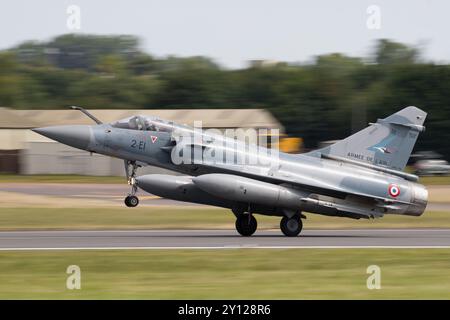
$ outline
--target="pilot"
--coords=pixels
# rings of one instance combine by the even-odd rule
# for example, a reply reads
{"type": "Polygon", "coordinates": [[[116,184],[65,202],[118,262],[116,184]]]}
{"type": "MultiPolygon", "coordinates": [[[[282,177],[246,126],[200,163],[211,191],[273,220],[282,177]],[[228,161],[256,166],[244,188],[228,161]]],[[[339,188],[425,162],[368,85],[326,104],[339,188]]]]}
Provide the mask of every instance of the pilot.
{"type": "Polygon", "coordinates": [[[146,130],[145,123],[141,116],[134,116],[136,117],[132,117],[129,121],[129,127],[130,129],[139,130],[146,130]]]}

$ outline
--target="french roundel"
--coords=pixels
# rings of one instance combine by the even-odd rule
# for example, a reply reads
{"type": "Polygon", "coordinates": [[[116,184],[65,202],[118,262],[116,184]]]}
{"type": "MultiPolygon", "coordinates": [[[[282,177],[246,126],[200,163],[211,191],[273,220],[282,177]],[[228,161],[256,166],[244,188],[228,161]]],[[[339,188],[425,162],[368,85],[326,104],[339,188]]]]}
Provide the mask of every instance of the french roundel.
{"type": "Polygon", "coordinates": [[[396,197],[400,195],[400,188],[396,185],[394,184],[390,184],[388,188],[389,195],[393,197],[396,197]]]}

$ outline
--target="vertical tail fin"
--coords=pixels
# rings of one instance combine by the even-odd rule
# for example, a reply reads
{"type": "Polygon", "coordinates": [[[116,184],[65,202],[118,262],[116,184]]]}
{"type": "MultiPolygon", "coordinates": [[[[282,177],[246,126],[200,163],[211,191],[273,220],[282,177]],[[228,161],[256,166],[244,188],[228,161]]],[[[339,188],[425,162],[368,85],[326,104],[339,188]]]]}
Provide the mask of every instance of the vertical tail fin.
{"type": "Polygon", "coordinates": [[[380,119],[366,128],[332,145],[316,151],[324,155],[335,156],[400,171],[404,169],[410,156],[417,139],[419,133],[425,130],[424,123],[427,113],[415,107],[411,106],[403,109],[398,112],[393,114],[386,118],[380,119]]]}

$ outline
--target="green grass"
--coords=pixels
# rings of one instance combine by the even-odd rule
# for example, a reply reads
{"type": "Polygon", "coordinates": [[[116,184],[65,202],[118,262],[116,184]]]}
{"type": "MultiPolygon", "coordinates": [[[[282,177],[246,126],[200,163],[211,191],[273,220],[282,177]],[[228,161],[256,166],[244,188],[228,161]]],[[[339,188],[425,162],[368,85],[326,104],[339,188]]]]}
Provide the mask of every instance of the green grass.
{"type": "MultiPolygon", "coordinates": [[[[44,229],[48,230],[65,229],[153,229],[164,228],[181,229],[234,228],[234,215],[228,210],[222,209],[200,208],[145,207],[131,208],[121,208],[0,208],[0,230],[33,230],[44,229]]],[[[420,217],[416,217],[396,215],[388,215],[380,219],[372,220],[358,220],[336,217],[328,217],[312,214],[307,214],[307,219],[303,221],[305,229],[324,228],[429,228],[437,227],[450,229],[450,212],[427,212],[420,217]]],[[[280,218],[257,215],[258,228],[278,228],[280,218]]]]}
{"type": "Polygon", "coordinates": [[[450,176],[423,176],[419,178],[419,183],[426,185],[450,185],[450,176]]]}
{"type": "Polygon", "coordinates": [[[178,208],[148,207],[128,208],[124,207],[114,208],[28,208],[0,208],[0,230],[29,229],[134,229],[157,228],[204,228],[225,227],[232,226],[234,222],[234,216],[226,210],[216,209],[190,209],[183,207],[178,208]]]}
{"type": "Polygon", "coordinates": [[[110,176],[96,176],[74,175],[65,175],[61,174],[49,175],[24,175],[4,174],[0,174],[0,183],[12,183],[10,182],[18,183],[20,182],[25,183],[33,182],[50,183],[88,183],[107,184],[126,183],[126,177],[110,176]]]}
{"type": "Polygon", "coordinates": [[[284,249],[229,249],[220,251],[206,250],[66,251],[24,252],[0,252],[0,299],[132,299],[252,299],[316,299],[320,298],[341,299],[424,299],[450,299],[450,250],[437,249],[284,249]],[[67,266],[75,264],[81,268],[81,290],[66,290],[67,266]],[[381,290],[368,290],[366,286],[366,268],[374,264],[381,268],[381,290]]]}

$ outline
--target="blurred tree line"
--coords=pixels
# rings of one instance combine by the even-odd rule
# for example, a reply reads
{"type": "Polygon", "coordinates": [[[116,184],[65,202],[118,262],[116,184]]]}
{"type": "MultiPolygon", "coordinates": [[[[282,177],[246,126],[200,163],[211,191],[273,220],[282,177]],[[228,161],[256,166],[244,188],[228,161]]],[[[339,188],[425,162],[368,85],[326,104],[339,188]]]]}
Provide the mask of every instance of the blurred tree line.
{"type": "Polygon", "coordinates": [[[226,70],[207,57],[175,57],[157,58],[140,50],[138,38],[131,36],[64,35],[47,42],[27,42],[13,48],[0,52],[0,106],[15,108],[63,108],[69,105],[78,105],[90,108],[262,108],[270,110],[284,125],[289,134],[303,137],[307,147],[314,148],[319,141],[342,138],[363,127],[369,122],[388,115],[406,106],[414,105],[428,111],[427,130],[419,140],[419,149],[432,149],[450,157],[450,149],[445,142],[450,140],[450,66],[423,61],[418,49],[387,40],[376,42],[372,56],[359,58],[349,57],[338,53],[319,56],[309,63],[295,64],[254,62],[244,69],[226,70]]]}

